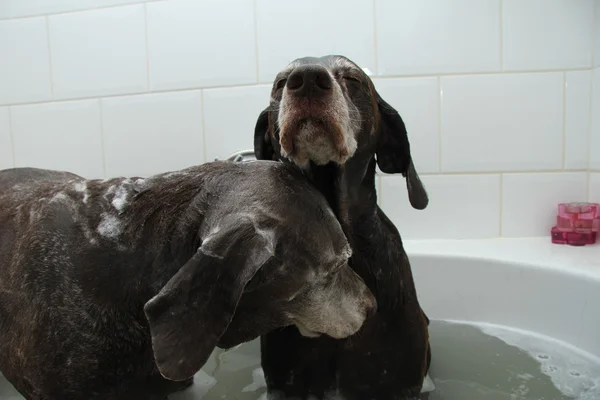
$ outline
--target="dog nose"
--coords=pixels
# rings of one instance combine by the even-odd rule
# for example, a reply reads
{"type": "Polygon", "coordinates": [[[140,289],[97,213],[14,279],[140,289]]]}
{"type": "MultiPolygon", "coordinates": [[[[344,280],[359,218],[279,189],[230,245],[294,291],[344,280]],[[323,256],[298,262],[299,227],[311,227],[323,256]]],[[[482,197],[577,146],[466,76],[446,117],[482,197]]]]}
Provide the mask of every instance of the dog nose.
{"type": "Polygon", "coordinates": [[[324,67],[311,65],[297,67],[289,76],[286,84],[287,89],[298,95],[324,95],[332,89],[333,85],[332,79],[328,71],[324,67]]]}

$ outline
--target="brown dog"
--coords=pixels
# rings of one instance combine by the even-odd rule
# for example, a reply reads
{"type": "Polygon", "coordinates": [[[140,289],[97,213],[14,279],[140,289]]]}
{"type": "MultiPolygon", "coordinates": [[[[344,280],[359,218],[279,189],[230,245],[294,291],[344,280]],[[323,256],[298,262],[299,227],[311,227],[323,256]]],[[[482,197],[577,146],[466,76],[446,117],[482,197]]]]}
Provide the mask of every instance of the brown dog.
{"type": "Polygon", "coordinates": [[[295,325],[308,337],[324,334],[341,339],[356,332],[376,306],[374,296],[347,263],[351,250],[341,227],[322,195],[291,167],[270,162],[243,163],[217,162],[148,177],[87,180],[71,173],[30,168],[22,168],[0,171],[0,372],[29,400],[165,400],[168,394],[188,386],[216,346],[228,348],[253,339],[276,328],[295,325]]]}
{"type": "Polygon", "coordinates": [[[376,164],[385,173],[402,173],[406,178],[409,198],[413,208],[424,209],[428,203],[428,197],[413,165],[405,126],[399,114],[378,95],[369,77],[354,63],[342,56],[329,56],[320,58],[303,58],[294,61],[276,76],[272,91],[270,106],[259,115],[255,130],[255,154],[258,160],[280,160],[294,164],[324,193],[342,226],[354,250],[349,264],[364,280],[378,299],[378,311],[355,336],[342,340],[323,338],[307,341],[293,326],[262,336],[262,362],[271,399],[310,399],[383,400],[418,399],[430,361],[428,334],[428,319],[419,305],[409,262],[397,229],[377,205],[375,182],[376,164]]]}

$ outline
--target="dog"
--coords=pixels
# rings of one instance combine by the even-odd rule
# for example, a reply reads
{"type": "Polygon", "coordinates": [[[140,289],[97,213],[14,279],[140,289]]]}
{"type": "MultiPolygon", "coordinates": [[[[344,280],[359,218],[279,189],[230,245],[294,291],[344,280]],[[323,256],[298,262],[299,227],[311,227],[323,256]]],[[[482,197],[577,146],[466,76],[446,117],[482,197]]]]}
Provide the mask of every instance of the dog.
{"type": "Polygon", "coordinates": [[[279,160],[296,166],[325,196],[341,224],[353,250],[350,265],[363,279],[376,297],[378,304],[377,313],[365,323],[357,334],[342,340],[323,337],[316,340],[305,340],[294,327],[268,333],[261,338],[262,365],[264,370],[270,399],[302,399],[395,400],[418,399],[431,359],[428,333],[429,319],[420,307],[409,263],[398,230],[378,206],[375,180],[377,164],[384,173],[401,173],[406,179],[410,204],[417,209],[424,209],[428,204],[428,196],[412,162],[406,128],[398,112],[381,98],[370,79],[360,67],[346,57],[332,55],[319,58],[308,57],[295,60],[277,75],[274,81],[269,106],[259,114],[254,133],[255,156],[259,160],[279,160]]]}
{"type": "Polygon", "coordinates": [[[292,168],[271,162],[244,164],[220,161],[149,177],[88,180],[68,172],[28,168],[19,168],[0,171],[0,371],[26,398],[34,400],[123,399],[165,399],[169,393],[188,387],[215,347],[229,348],[253,339],[273,329],[294,325],[304,337],[330,336],[339,339],[354,334],[376,307],[375,299],[360,277],[347,264],[352,251],[341,227],[323,196],[292,168]]]}

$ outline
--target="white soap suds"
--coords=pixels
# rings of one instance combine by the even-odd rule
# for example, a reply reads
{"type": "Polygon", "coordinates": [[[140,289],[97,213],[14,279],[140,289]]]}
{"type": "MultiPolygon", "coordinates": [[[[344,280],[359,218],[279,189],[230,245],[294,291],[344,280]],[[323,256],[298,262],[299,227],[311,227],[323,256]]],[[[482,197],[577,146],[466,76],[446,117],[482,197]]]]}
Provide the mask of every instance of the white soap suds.
{"type": "Polygon", "coordinates": [[[253,382],[249,385],[243,388],[242,392],[256,391],[262,388],[266,388],[266,382],[264,374],[264,372],[261,367],[253,370],[252,375],[253,382]]]}
{"type": "MultiPolygon", "coordinates": [[[[550,338],[528,332],[490,324],[475,324],[483,333],[497,338],[509,345],[517,347],[529,355],[539,363],[541,372],[549,377],[556,388],[566,396],[572,397],[578,400],[596,400],[600,398],[600,359],[594,356],[563,342],[550,338]]],[[[521,386],[514,394],[520,396],[525,396],[528,391],[527,386],[521,386]]],[[[531,375],[526,374],[521,377],[526,380],[532,379],[531,375]]]]}
{"type": "Polygon", "coordinates": [[[97,231],[100,235],[104,237],[113,239],[118,237],[121,232],[121,228],[119,219],[115,216],[107,214],[103,214],[100,222],[98,226],[97,231]]]}
{"type": "Polygon", "coordinates": [[[120,213],[127,204],[127,200],[128,192],[125,186],[126,185],[120,185],[116,190],[112,203],[113,207],[120,213]]]}
{"type": "Polygon", "coordinates": [[[87,189],[87,183],[84,181],[80,182],[78,182],[74,183],[73,187],[75,191],[76,191],[83,194],[83,198],[82,200],[84,204],[86,204],[89,198],[89,192],[87,189]]]}

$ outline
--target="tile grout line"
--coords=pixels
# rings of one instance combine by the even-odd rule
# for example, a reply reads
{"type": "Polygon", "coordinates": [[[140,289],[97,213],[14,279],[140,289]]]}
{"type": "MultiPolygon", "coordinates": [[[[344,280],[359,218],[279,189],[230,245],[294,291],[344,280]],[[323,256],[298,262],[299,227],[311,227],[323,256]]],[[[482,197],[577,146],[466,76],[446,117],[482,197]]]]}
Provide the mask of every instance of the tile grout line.
{"type": "Polygon", "coordinates": [[[499,0],[499,8],[500,6],[499,15],[499,37],[500,67],[501,71],[504,71],[505,67],[504,65],[504,61],[503,56],[504,58],[503,43],[503,32],[504,34],[503,27],[503,0],[499,0]]]}
{"type": "MultiPolygon", "coordinates": [[[[434,177],[441,176],[461,176],[484,175],[496,175],[501,174],[508,175],[515,174],[513,175],[526,174],[564,174],[583,173],[587,173],[588,169],[579,169],[567,170],[557,169],[555,170],[511,170],[481,171],[439,172],[437,173],[433,172],[419,173],[419,176],[430,176],[434,177]]],[[[384,179],[395,178],[396,174],[390,174],[378,173],[378,175],[384,179]]],[[[596,170],[591,172],[597,172],[596,170]]]]}
{"type": "MultiPolygon", "coordinates": [[[[131,91],[123,93],[110,94],[98,96],[86,96],[78,97],[56,98],[49,101],[44,100],[25,102],[8,103],[0,104],[0,106],[16,106],[40,104],[55,102],[73,101],[100,98],[115,98],[129,96],[148,94],[189,91],[207,89],[216,89],[239,88],[255,86],[271,86],[270,82],[252,82],[239,84],[208,86],[199,86],[184,88],[163,89],[140,91],[131,91]]],[[[496,75],[508,75],[505,73],[490,73],[484,72],[482,73],[475,73],[467,74],[463,73],[451,74],[408,75],[372,76],[371,78],[376,80],[395,79],[403,79],[435,77],[458,76],[496,75]]],[[[588,69],[574,69],[558,70],[536,71],[529,71],[523,72],[523,74],[546,73],[552,73],[570,71],[590,71],[589,67],[588,69]]]]}
{"type": "Polygon", "coordinates": [[[254,25],[255,55],[256,78],[256,82],[259,83],[260,81],[260,73],[259,52],[258,29],[258,7],[257,0],[253,0],[253,14],[254,12],[253,19],[254,25]]]}
{"type": "Polygon", "coordinates": [[[374,47],[375,69],[375,74],[378,75],[379,73],[379,68],[378,45],[377,22],[377,0],[372,0],[373,8],[373,34],[374,44],[373,42],[374,47]]]}
{"type": "Polygon", "coordinates": [[[204,162],[208,162],[207,158],[206,139],[205,117],[204,104],[204,89],[200,90],[200,102],[201,100],[200,108],[201,120],[202,138],[202,142],[203,150],[202,148],[203,158],[204,162]]]}
{"type": "Polygon", "coordinates": [[[592,174],[588,169],[587,176],[587,184],[586,197],[588,202],[592,201],[591,200],[590,195],[591,197],[591,174],[592,174]]]}
{"type": "Polygon", "coordinates": [[[566,106],[567,94],[567,72],[563,72],[562,97],[563,105],[562,120],[563,118],[562,125],[562,169],[566,169],[566,147],[567,143],[566,134],[566,120],[567,116],[566,112],[567,104],[566,106]]]}
{"type": "Polygon", "coordinates": [[[100,119],[99,124],[100,122],[101,145],[102,159],[103,179],[107,177],[106,158],[106,153],[105,136],[103,120],[103,108],[102,106],[103,100],[99,98],[98,101],[99,115],[100,119]]]}
{"type": "MultiPolygon", "coordinates": [[[[589,105],[588,127],[587,138],[587,159],[588,183],[587,187],[588,199],[591,191],[591,172],[592,168],[591,159],[592,153],[591,149],[592,145],[592,135],[593,113],[594,109],[593,105],[594,99],[593,92],[594,94],[594,87],[597,83],[595,82],[595,78],[594,69],[590,69],[590,82],[589,105]]],[[[598,101],[598,99],[595,100],[598,101]]]]}
{"type": "Polygon", "coordinates": [[[11,107],[7,107],[8,118],[9,128],[9,136],[11,143],[12,167],[16,167],[16,158],[15,141],[13,132],[12,117],[11,107]]]}
{"type": "Polygon", "coordinates": [[[102,10],[139,5],[150,3],[166,2],[171,0],[145,0],[136,2],[124,4],[117,4],[95,7],[89,8],[85,8],[74,10],[63,11],[44,13],[19,16],[13,17],[4,18],[0,18],[0,23],[1,21],[16,20],[21,20],[31,18],[37,18],[44,17],[61,15],[65,15],[77,13],[89,12],[98,10],[102,10]]]}
{"type": "Polygon", "coordinates": [[[54,99],[54,82],[52,63],[52,54],[50,36],[49,21],[49,17],[45,15],[45,23],[47,39],[48,55],[48,60],[50,80],[50,86],[51,98],[54,99]]]}
{"type": "Polygon", "coordinates": [[[499,177],[499,237],[503,237],[503,185],[504,173],[501,173],[499,177]]]}
{"type": "Polygon", "coordinates": [[[441,78],[439,75],[437,78],[437,88],[438,94],[437,92],[438,114],[438,171],[440,173],[442,173],[442,96],[443,96],[441,84],[441,78]]]}
{"type": "Polygon", "coordinates": [[[144,17],[145,39],[146,60],[147,78],[147,91],[150,92],[151,90],[150,67],[150,57],[149,46],[148,23],[148,16],[147,3],[143,3],[144,11],[144,17]]]}

